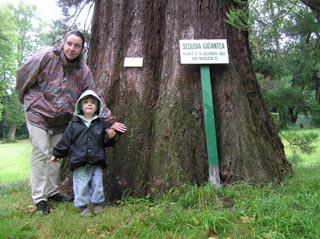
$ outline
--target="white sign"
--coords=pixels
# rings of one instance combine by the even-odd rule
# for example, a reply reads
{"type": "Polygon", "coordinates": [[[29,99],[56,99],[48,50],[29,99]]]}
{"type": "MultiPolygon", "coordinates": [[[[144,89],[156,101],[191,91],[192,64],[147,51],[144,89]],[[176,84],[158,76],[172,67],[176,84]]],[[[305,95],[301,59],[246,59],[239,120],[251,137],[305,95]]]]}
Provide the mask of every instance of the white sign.
{"type": "Polygon", "coordinates": [[[124,67],[142,67],[143,65],[143,58],[141,57],[125,57],[124,62],[124,67]]]}
{"type": "Polygon", "coordinates": [[[192,39],[192,40],[179,40],[180,46],[180,52],[181,64],[228,64],[229,62],[227,43],[226,39],[219,39],[197,40],[192,39]]]}

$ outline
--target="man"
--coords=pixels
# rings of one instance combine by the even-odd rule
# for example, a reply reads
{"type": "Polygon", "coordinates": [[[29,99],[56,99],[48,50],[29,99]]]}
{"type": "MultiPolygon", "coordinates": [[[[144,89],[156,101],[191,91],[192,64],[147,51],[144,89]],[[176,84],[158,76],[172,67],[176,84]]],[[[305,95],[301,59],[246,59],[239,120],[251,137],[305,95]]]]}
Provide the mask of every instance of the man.
{"type": "MultiPolygon", "coordinates": [[[[58,190],[58,177],[60,164],[49,164],[52,150],[62,136],[62,134],[72,116],[76,101],[83,91],[90,89],[95,90],[95,85],[91,71],[85,62],[83,56],[85,41],[84,35],[79,31],[71,31],[66,34],[63,44],[40,49],[17,71],[16,88],[20,101],[24,104],[25,115],[32,149],[31,164],[31,194],[33,202],[37,208],[44,215],[49,214],[48,200],[52,200],[60,202],[65,201],[72,201],[71,197],[60,194],[58,190]]],[[[102,117],[108,120],[114,130],[124,133],[127,129],[125,125],[114,120],[109,109],[104,106],[104,111],[102,117]]]]}

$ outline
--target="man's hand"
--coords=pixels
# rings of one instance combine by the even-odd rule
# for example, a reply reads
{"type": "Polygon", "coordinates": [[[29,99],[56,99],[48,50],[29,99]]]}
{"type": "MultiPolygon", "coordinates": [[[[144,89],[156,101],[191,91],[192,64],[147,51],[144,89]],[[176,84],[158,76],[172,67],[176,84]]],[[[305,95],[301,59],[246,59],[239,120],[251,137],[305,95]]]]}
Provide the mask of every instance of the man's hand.
{"type": "Polygon", "coordinates": [[[121,133],[125,133],[127,129],[126,125],[122,123],[118,122],[115,122],[111,125],[110,129],[111,128],[121,133]]]}

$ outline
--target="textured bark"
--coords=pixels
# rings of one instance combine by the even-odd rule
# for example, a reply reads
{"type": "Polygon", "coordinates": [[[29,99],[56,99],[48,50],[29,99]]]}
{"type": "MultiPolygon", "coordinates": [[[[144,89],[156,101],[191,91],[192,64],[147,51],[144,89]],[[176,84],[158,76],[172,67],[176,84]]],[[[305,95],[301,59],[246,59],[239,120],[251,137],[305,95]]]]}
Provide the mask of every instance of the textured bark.
{"type": "Polygon", "coordinates": [[[320,0],[301,0],[301,1],[312,9],[318,12],[320,12],[320,0]]]}
{"type": "Polygon", "coordinates": [[[8,135],[9,140],[11,140],[11,141],[15,140],[16,128],[15,122],[14,124],[13,122],[10,126],[9,132],[8,135]]]}
{"type": "Polygon", "coordinates": [[[252,66],[248,44],[247,32],[241,32],[227,24],[224,20],[229,9],[238,5],[230,0],[208,0],[198,1],[176,0],[165,1],[157,0],[126,0],[108,1],[96,0],[92,26],[92,35],[89,53],[89,64],[94,74],[97,85],[103,92],[108,106],[120,122],[125,122],[128,127],[127,133],[119,136],[117,145],[111,150],[107,149],[109,166],[105,173],[106,190],[109,195],[128,191],[140,196],[149,193],[165,192],[169,189],[184,182],[202,183],[208,180],[208,165],[201,95],[200,65],[180,65],[179,39],[227,39],[229,51],[230,65],[210,65],[215,112],[219,160],[222,182],[231,183],[240,180],[255,181],[261,183],[273,181],[280,182],[292,170],[286,160],[282,144],[275,126],[264,102],[252,66]],[[143,68],[124,68],[124,57],[143,57],[143,68]]]}

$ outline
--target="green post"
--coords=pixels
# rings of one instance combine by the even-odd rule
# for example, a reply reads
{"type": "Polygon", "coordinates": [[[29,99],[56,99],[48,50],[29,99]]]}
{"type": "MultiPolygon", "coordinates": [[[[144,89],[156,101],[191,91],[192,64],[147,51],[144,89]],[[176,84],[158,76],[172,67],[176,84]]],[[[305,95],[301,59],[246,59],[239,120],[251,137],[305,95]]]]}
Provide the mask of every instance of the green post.
{"type": "Polygon", "coordinates": [[[211,85],[210,70],[209,66],[201,66],[201,74],[202,96],[203,102],[204,116],[206,135],[207,150],[209,167],[209,179],[212,185],[216,188],[220,187],[220,183],[219,168],[217,148],[216,135],[214,116],[214,110],[211,85]]]}

